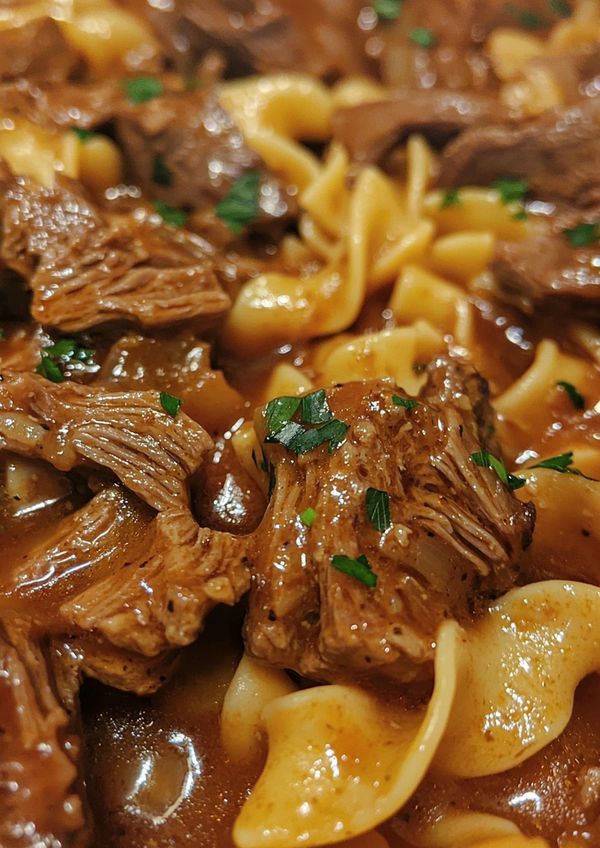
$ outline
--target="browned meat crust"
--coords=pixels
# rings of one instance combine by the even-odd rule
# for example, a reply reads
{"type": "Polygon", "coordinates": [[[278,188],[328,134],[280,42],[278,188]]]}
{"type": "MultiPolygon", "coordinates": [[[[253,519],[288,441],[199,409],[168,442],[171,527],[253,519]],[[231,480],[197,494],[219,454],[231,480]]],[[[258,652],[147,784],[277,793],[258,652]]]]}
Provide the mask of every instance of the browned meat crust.
{"type": "Polygon", "coordinates": [[[38,18],[30,21],[19,27],[0,30],[0,83],[26,76],[30,79],[42,81],[48,83],[62,82],[70,78],[79,68],[80,60],[77,54],[66,41],[57,23],[49,18],[38,18]]]}
{"type": "Polygon", "coordinates": [[[155,216],[146,214],[112,215],[101,212],[75,184],[66,182],[53,189],[41,188],[23,178],[17,178],[9,184],[3,201],[0,255],[8,267],[26,276],[33,293],[31,313],[36,320],[68,332],[76,332],[111,321],[123,320],[154,328],[185,321],[205,324],[224,314],[231,303],[221,288],[214,273],[210,246],[201,239],[166,226],[155,216]]]}
{"type": "Polygon", "coordinates": [[[293,669],[310,677],[331,681],[356,679],[356,675],[385,676],[401,681],[430,677],[435,631],[444,617],[466,618],[485,600],[508,589],[516,581],[519,553],[532,537],[533,509],[516,500],[494,473],[473,463],[469,457],[491,441],[486,384],[472,372],[440,360],[431,367],[428,382],[414,410],[395,405],[391,398],[398,390],[386,382],[349,384],[330,390],[328,400],[335,417],[350,424],[345,443],[331,454],[325,446],[298,457],[279,445],[265,445],[267,460],[273,464],[276,483],[262,532],[258,531],[249,612],[244,631],[250,654],[273,665],[293,669]],[[367,519],[364,496],[369,486],[390,493],[392,528],[382,535],[367,519]],[[331,567],[332,556],[341,554],[354,558],[365,554],[378,580],[373,589],[331,567]],[[319,516],[308,530],[298,516],[309,505],[319,516]]]}

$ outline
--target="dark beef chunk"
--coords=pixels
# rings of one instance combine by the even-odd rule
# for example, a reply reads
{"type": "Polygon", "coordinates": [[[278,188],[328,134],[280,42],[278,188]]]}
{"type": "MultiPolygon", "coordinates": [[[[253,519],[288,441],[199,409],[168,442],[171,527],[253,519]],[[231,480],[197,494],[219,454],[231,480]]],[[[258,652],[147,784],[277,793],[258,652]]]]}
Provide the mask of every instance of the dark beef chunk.
{"type": "Polygon", "coordinates": [[[519,242],[499,242],[492,265],[499,294],[527,309],[542,302],[565,302],[590,309],[600,302],[600,243],[596,240],[585,246],[573,247],[563,231],[585,223],[600,224],[600,207],[583,212],[579,210],[564,209],[546,219],[538,220],[534,234],[519,242]]]}
{"type": "Polygon", "coordinates": [[[354,680],[367,675],[406,682],[431,676],[435,631],[445,617],[467,620],[482,603],[514,586],[520,552],[532,537],[533,509],[518,502],[494,473],[471,462],[470,455],[489,443],[492,426],[486,383],[473,372],[441,360],[430,367],[429,380],[414,410],[393,404],[392,396],[399,390],[385,382],[347,384],[328,391],[329,404],[335,417],[350,424],[345,443],[330,454],[325,445],[299,457],[279,445],[265,444],[266,458],[274,466],[275,486],[261,531],[259,527],[245,637],[249,653],[271,665],[292,669],[308,677],[330,681],[354,680]],[[383,536],[368,521],[364,499],[369,486],[390,493],[392,528],[383,536]],[[378,580],[375,589],[331,567],[333,555],[366,556],[378,580]],[[310,530],[303,526],[298,515],[310,505],[318,515],[310,530]]]}
{"type": "Polygon", "coordinates": [[[584,208],[600,199],[600,100],[587,99],[574,106],[549,110],[537,119],[515,125],[497,125],[468,129],[446,147],[441,159],[440,183],[444,186],[485,185],[500,177],[526,178],[532,192],[547,200],[565,201],[584,208]]]}
{"type": "Polygon", "coordinates": [[[440,89],[422,91],[401,91],[385,100],[365,103],[337,110],[333,116],[333,134],[346,148],[355,160],[361,162],[376,162],[393,147],[405,141],[407,136],[414,132],[423,133],[435,146],[442,146],[451,138],[466,128],[495,121],[503,117],[496,99],[483,94],[448,91],[440,89]]]}
{"type": "Polygon", "coordinates": [[[38,18],[19,27],[0,30],[0,81],[4,82],[23,77],[48,82],[57,82],[67,80],[77,71],[79,64],[78,56],[65,39],[58,24],[48,18],[38,18]]]}
{"type": "Polygon", "coordinates": [[[364,49],[367,36],[357,25],[358,16],[364,4],[358,0],[313,0],[309,3],[299,4],[294,0],[276,0],[272,3],[264,4],[250,0],[180,0],[160,9],[146,0],[124,0],[125,4],[149,20],[168,54],[180,69],[189,73],[207,52],[216,49],[226,58],[228,76],[238,76],[250,73],[295,70],[330,79],[353,74],[368,73],[376,64],[368,58],[364,49]]]}
{"type": "Polygon", "coordinates": [[[29,632],[26,624],[12,617],[5,622],[0,622],[0,787],[0,844],[5,848],[38,848],[44,846],[80,846],[87,842],[82,803],[76,792],[78,744],[71,731],[69,717],[58,702],[47,663],[39,643],[29,632]]]}
{"type": "Polygon", "coordinates": [[[93,129],[108,122],[125,101],[121,80],[111,79],[77,83],[67,82],[37,81],[21,78],[13,82],[0,84],[0,108],[3,114],[25,118],[38,125],[52,129],[56,127],[77,127],[87,129],[93,129]]]}
{"type": "Polygon", "coordinates": [[[65,181],[50,189],[39,187],[23,177],[9,183],[3,199],[1,257],[8,267],[25,276],[32,291],[31,313],[37,321],[73,333],[110,321],[123,320],[154,328],[184,321],[205,324],[223,315],[231,302],[218,283],[213,267],[212,250],[204,240],[162,224],[157,215],[131,213],[121,215],[104,213],[93,204],[76,184],[65,181]]]}
{"type": "Polygon", "coordinates": [[[131,106],[122,110],[117,121],[117,133],[126,154],[131,174],[147,194],[161,199],[173,206],[202,210],[211,209],[228,191],[235,180],[245,172],[260,170],[262,175],[259,197],[260,216],[252,223],[253,227],[295,215],[296,200],[276,179],[265,172],[260,157],[247,147],[241,133],[229,115],[221,107],[213,91],[203,91],[172,93],[142,105],[131,106]]]}

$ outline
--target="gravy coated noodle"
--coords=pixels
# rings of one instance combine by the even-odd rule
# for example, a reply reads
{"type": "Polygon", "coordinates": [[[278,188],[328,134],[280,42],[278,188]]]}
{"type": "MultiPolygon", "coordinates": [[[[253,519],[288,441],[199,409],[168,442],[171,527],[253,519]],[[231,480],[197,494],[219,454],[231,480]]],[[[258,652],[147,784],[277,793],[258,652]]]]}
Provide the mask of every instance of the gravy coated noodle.
{"type": "Polygon", "coordinates": [[[350,22],[361,38],[344,61],[348,9],[320,0],[301,10],[289,2],[225,4],[34,0],[0,7],[0,32],[57,38],[73,61],[63,80],[47,80],[28,62],[23,73],[0,75],[0,318],[1,537],[8,553],[0,574],[0,848],[91,846],[93,827],[104,848],[177,847],[199,838],[198,848],[600,848],[600,731],[585,745],[589,713],[600,722],[600,431],[599,186],[586,171],[574,189],[561,151],[567,126],[581,144],[600,144],[599,102],[600,3],[595,0],[522,4],[433,3],[432,22],[417,0],[360,3],[350,22]],[[377,64],[397,39],[411,50],[399,79],[377,64]],[[365,109],[382,106],[391,126],[378,134],[365,109]],[[449,47],[444,40],[473,13],[469,36],[449,47]],[[416,95],[425,98],[417,113],[390,118],[416,95]],[[478,131],[495,144],[480,156],[478,131]]]}

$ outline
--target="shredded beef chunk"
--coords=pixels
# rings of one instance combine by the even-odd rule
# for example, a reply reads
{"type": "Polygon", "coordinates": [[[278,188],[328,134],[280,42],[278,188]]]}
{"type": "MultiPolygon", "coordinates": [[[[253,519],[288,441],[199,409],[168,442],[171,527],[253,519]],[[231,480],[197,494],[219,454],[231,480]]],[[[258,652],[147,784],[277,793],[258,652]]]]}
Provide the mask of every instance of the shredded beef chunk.
{"type": "Polygon", "coordinates": [[[125,102],[122,82],[116,79],[98,80],[90,82],[53,82],[51,78],[32,82],[21,77],[17,81],[0,84],[0,109],[3,114],[27,119],[40,126],[50,128],[76,126],[83,129],[92,129],[108,122],[125,102]]]}
{"type": "Polygon", "coordinates": [[[440,184],[445,186],[488,185],[498,177],[526,178],[533,192],[544,199],[568,202],[581,207],[600,201],[600,99],[586,99],[573,106],[548,110],[540,118],[517,125],[498,125],[468,129],[446,147],[441,160],[440,184]]]}
{"type": "Polygon", "coordinates": [[[455,92],[437,89],[419,92],[403,91],[387,99],[339,109],[333,116],[333,134],[345,147],[357,162],[376,162],[394,146],[406,140],[407,136],[414,132],[423,133],[435,146],[441,146],[467,127],[497,121],[502,115],[496,100],[484,94],[455,92]]]}
{"type": "Polygon", "coordinates": [[[26,626],[12,618],[3,626],[0,622],[0,844],[5,848],[44,848],[54,846],[79,846],[87,843],[82,804],[75,791],[79,744],[69,729],[69,718],[58,703],[44,656],[38,644],[29,636],[26,626]]]}
{"type": "Polygon", "coordinates": [[[403,682],[427,678],[432,674],[434,632],[445,617],[468,618],[487,600],[515,585],[520,550],[531,541],[533,509],[518,502],[495,473],[474,463],[469,457],[490,442],[491,423],[486,384],[473,372],[441,360],[431,366],[427,384],[413,409],[394,403],[393,396],[404,393],[385,382],[347,384],[328,391],[327,397],[332,416],[350,425],[343,444],[331,451],[324,445],[298,456],[278,443],[265,443],[266,460],[273,467],[274,489],[258,544],[245,636],[250,654],[273,665],[293,669],[309,677],[330,681],[356,680],[356,676],[388,677],[403,682]],[[369,487],[389,494],[392,525],[382,534],[367,515],[366,497],[369,487]],[[377,585],[368,584],[333,567],[331,558],[342,555],[354,559],[365,556],[377,585]],[[309,506],[317,513],[310,529],[304,525],[299,515],[309,506]]]}
{"type": "Polygon", "coordinates": [[[4,82],[24,76],[46,82],[57,82],[67,80],[79,67],[79,58],[65,39],[58,24],[49,18],[38,18],[16,28],[0,30],[0,81],[4,82]]]}
{"type": "Polygon", "coordinates": [[[559,301],[574,306],[584,307],[588,310],[600,302],[600,242],[593,232],[600,223],[600,207],[583,212],[579,210],[564,209],[546,219],[537,221],[535,234],[520,242],[502,242],[498,244],[492,265],[498,293],[505,298],[528,311],[531,307],[544,302],[550,303],[559,301]],[[578,234],[584,241],[577,247],[578,234]],[[589,239],[585,237],[590,227],[589,239]]]}
{"type": "Polygon", "coordinates": [[[219,317],[228,309],[230,301],[219,285],[213,269],[213,261],[208,244],[201,239],[162,224],[155,215],[121,215],[102,213],[76,184],[64,182],[53,188],[38,187],[25,178],[16,178],[8,187],[2,205],[2,237],[0,255],[8,267],[26,276],[33,293],[31,311],[33,318],[67,332],[76,332],[111,321],[123,320],[154,328],[185,321],[203,325],[219,317]]]}
{"type": "Polygon", "coordinates": [[[267,173],[259,156],[247,147],[240,131],[218,102],[215,91],[200,90],[195,92],[170,93],[141,105],[132,105],[121,110],[117,124],[119,138],[126,153],[131,173],[146,193],[159,198],[173,206],[200,210],[212,207],[225,196],[237,178],[250,171],[261,171],[261,183],[258,195],[259,214],[252,225],[289,217],[296,212],[296,201],[275,178],[267,173]]]}

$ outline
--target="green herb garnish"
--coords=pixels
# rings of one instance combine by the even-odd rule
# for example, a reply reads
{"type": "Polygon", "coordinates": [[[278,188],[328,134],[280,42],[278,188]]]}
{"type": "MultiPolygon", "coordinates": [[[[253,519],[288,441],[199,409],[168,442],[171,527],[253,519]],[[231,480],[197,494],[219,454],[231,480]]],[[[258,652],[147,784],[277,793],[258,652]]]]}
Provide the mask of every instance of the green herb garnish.
{"type": "Polygon", "coordinates": [[[127,99],[132,103],[137,104],[141,104],[147,102],[160,96],[164,93],[164,87],[162,82],[158,78],[140,76],[132,79],[126,80],[124,84],[124,88],[127,99]]]}
{"type": "Polygon", "coordinates": [[[569,242],[570,246],[575,248],[589,246],[600,240],[600,224],[596,223],[582,223],[572,228],[566,228],[562,231],[569,242]]]}
{"type": "Polygon", "coordinates": [[[379,19],[389,21],[396,20],[399,16],[401,9],[403,0],[374,0],[373,7],[379,19]]]}
{"type": "Polygon", "coordinates": [[[594,479],[587,476],[577,469],[571,467],[573,463],[573,451],[569,451],[560,455],[543,460],[529,467],[532,468],[544,468],[553,470],[562,473],[567,473],[576,475],[592,481],[594,479]]]}
{"type": "Polygon", "coordinates": [[[505,3],[505,10],[514,16],[523,27],[527,29],[533,30],[542,28],[548,25],[549,22],[542,16],[530,9],[522,9],[511,3],[505,3]]]}
{"type": "Polygon", "coordinates": [[[513,220],[520,221],[524,221],[528,219],[528,213],[525,208],[521,208],[512,215],[513,220]]]}
{"type": "Polygon", "coordinates": [[[152,178],[154,183],[163,186],[170,186],[172,182],[172,173],[166,164],[162,155],[159,154],[154,157],[152,178]]]}
{"type": "Polygon", "coordinates": [[[507,470],[504,461],[495,457],[487,450],[482,451],[471,454],[470,458],[477,466],[488,468],[494,471],[503,484],[512,490],[518,489],[525,485],[526,479],[512,475],[507,470]]]}
{"type": "Polygon", "coordinates": [[[317,512],[311,507],[307,507],[304,511],[300,513],[300,520],[306,527],[310,528],[316,519],[317,517],[317,512]]]}
{"type": "Polygon", "coordinates": [[[440,209],[445,209],[460,206],[462,203],[459,193],[459,189],[450,189],[445,191],[440,205],[440,209]]]}
{"type": "Polygon", "coordinates": [[[72,132],[76,134],[79,139],[83,144],[95,136],[95,133],[87,129],[82,128],[78,127],[71,127],[72,132]]]}
{"type": "Polygon", "coordinates": [[[187,223],[188,217],[187,213],[182,210],[177,209],[162,201],[156,200],[153,205],[156,211],[167,225],[179,228],[184,226],[187,223]]]}
{"type": "Polygon", "coordinates": [[[331,565],[337,570],[361,582],[369,588],[375,587],[377,583],[377,576],[373,572],[366,556],[362,555],[354,559],[344,555],[334,555],[331,560],[331,565]]]}
{"type": "Polygon", "coordinates": [[[291,396],[281,396],[270,401],[266,406],[265,411],[265,415],[268,434],[271,435],[277,432],[292,419],[299,407],[301,402],[300,398],[291,396]]]}
{"type": "Polygon", "coordinates": [[[557,381],[556,386],[563,389],[567,394],[575,409],[582,410],[585,408],[585,402],[584,398],[571,383],[564,381],[557,381]]]}
{"type": "Polygon", "coordinates": [[[161,405],[164,411],[172,417],[176,417],[183,403],[182,399],[176,397],[166,392],[161,391],[159,396],[161,405]]]}
{"type": "Polygon", "coordinates": [[[560,17],[564,18],[568,18],[572,16],[573,11],[571,3],[566,0],[550,0],[550,6],[553,12],[560,17]]]}
{"type": "Polygon", "coordinates": [[[249,172],[242,175],[234,182],[226,196],[215,207],[215,215],[222,220],[235,235],[239,235],[247,224],[255,220],[260,211],[259,201],[260,174],[256,172],[249,172]]]}
{"type": "Polygon", "coordinates": [[[276,442],[291,450],[296,450],[291,446],[297,436],[301,436],[307,432],[299,423],[292,421],[288,421],[278,430],[269,434],[265,439],[265,442],[270,443],[274,443],[276,442]]]}
{"type": "Polygon", "coordinates": [[[423,48],[428,49],[434,46],[436,42],[436,37],[432,31],[423,27],[417,27],[412,29],[409,35],[410,40],[418,46],[423,48]]]}
{"type": "Polygon", "coordinates": [[[392,396],[392,400],[395,405],[410,409],[414,408],[419,405],[419,402],[415,400],[407,398],[394,394],[392,396]]]}
{"type": "Polygon", "coordinates": [[[392,526],[390,508],[390,498],[388,492],[376,489],[371,487],[367,489],[365,501],[367,515],[373,527],[381,533],[385,532],[392,526]]]}
{"type": "Polygon", "coordinates": [[[327,401],[325,390],[321,389],[304,396],[301,400],[300,409],[301,420],[306,424],[315,424],[327,422],[333,417],[327,401]]]}
{"type": "Polygon", "coordinates": [[[306,453],[327,442],[329,443],[328,452],[332,453],[344,442],[349,425],[337,419],[333,419],[315,429],[307,430],[297,435],[289,446],[290,450],[299,455],[306,453]]]}
{"type": "Polygon", "coordinates": [[[94,349],[83,347],[73,339],[63,338],[41,350],[41,360],[35,371],[50,380],[57,383],[65,381],[63,369],[75,363],[81,363],[90,364],[95,352],[94,349]]]}
{"type": "Polygon", "coordinates": [[[492,183],[492,187],[500,194],[502,203],[507,204],[517,201],[522,201],[529,190],[529,185],[527,181],[522,179],[504,178],[499,178],[492,183]]]}

